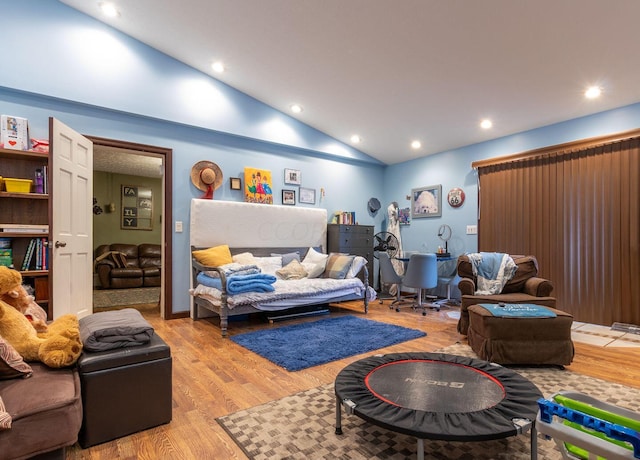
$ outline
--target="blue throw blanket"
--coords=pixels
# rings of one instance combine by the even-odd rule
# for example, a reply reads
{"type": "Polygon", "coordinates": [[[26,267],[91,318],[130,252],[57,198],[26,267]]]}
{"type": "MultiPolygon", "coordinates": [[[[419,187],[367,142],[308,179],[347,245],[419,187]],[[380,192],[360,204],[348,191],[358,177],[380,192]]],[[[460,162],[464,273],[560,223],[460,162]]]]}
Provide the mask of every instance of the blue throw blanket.
{"type": "Polygon", "coordinates": [[[498,304],[489,304],[484,303],[480,304],[477,304],[489,311],[493,316],[500,317],[527,317],[552,318],[557,316],[556,313],[541,305],[525,303],[523,304],[508,304],[504,303],[498,304]]]}
{"type": "MultiPolygon", "coordinates": [[[[235,275],[229,276],[226,280],[226,287],[228,295],[232,295],[249,292],[272,292],[276,289],[273,285],[276,280],[276,276],[263,273],[257,273],[246,275],[235,275]]],[[[222,284],[220,278],[213,278],[201,272],[197,277],[197,282],[206,286],[222,290],[222,284]]]]}
{"type": "Polygon", "coordinates": [[[506,284],[514,275],[517,269],[517,266],[511,257],[506,254],[480,252],[482,253],[473,253],[467,255],[471,263],[473,272],[477,279],[475,295],[489,295],[501,293],[503,288],[506,284]]]}

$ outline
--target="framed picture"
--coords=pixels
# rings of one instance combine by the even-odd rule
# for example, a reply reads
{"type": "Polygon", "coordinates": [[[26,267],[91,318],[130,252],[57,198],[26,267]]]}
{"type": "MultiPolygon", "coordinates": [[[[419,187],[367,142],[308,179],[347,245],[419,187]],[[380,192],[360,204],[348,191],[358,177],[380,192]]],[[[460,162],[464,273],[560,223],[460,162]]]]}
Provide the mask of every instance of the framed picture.
{"type": "Polygon", "coordinates": [[[153,196],[152,189],[148,187],[121,185],[121,229],[132,230],[153,230],[153,196]]]}
{"type": "Polygon", "coordinates": [[[240,190],[242,189],[241,184],[241,180],[242,179],[233,177],[231,178],[230,179],[230,186],[231,190],[240,190]]]}
{"type": "Polygon", "coordinates": [[[273,204],[272,181],[271,171],[255,168],[245,167],[244,172],[245,179],[244,192],[244,201],[250,203],[269,204],[273,204]]]}
{"type": "Polygon", "coordinates": [[[311,204],[315,204],[316,202],[316,191],[315,189],[307,188],[300,187],[299,192],[299,202],[302,203],[311,204]]]}
{"type": "Polygon", "coordinates": [[[290,169],[285,169],[284,172],[284,183],[286,184],[297,185],[301,185],[301,174],[300,170],[290,169]]]}
{"type": "Polygon", "coordinates": [[[412,189],[411,198],[411,208],[412,218],[440,217],[442,212],[442,185],[432,185],[425,187],[412,189]]]}
{"type": "Polygon", "coordinates": [[[285,205],[295,205],[295,190],[284,190],[283,188],[282,193],[282,204],[285,205]]]}
{"type": "Polygon", "coordinates": [[[410,209],[408,206],[407,208],[403,208],[398,210],[398,215],[399,225],[410,225],[411,215],[410,209]]]}

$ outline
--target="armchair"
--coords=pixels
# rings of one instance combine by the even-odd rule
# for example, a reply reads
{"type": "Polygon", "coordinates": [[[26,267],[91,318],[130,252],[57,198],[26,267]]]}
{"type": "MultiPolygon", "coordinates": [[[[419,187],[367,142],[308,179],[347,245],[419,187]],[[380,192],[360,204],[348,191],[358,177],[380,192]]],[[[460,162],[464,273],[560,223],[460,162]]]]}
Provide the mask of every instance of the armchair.
{"type": "Polygon", "coordinates": [[[556,306],[556,299],[550,295],[554,287],[551,281],[538,277],[538,263],[534,256],[511,255],[517,267],[515,275],[503,288],[501,294],[485,295],[476,295],[476,278],[473,274],[472,264],[466,255],[458,256],[457,267],[457,272],[461,279],[458,284],[461,294],[461,304],[460,317],[457,327],[459,334],[467,335],[469,324],[469,316],[468,307],[480,303],[532,303],[553,308],[556,306]]]}

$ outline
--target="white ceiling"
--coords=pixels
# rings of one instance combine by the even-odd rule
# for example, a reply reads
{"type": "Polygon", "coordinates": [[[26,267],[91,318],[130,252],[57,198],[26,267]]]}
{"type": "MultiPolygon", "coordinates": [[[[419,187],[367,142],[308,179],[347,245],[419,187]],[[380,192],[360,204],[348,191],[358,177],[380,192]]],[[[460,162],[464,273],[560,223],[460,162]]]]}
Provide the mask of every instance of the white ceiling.
{"type": "Polygon", "coordinates": [[[157,178],[162,177],[163,173],[162,164],[162,159],[158,157],[142,154],[138,151],[133,151],[121,148],[94,145],[93,158],[93,170],[96,171],[108,172],[126,175],[157,178]]]}
{"type": "Polygon", "coordinates": [[[121,14],[116,19],[103,18],[97,6],[103,0],[60,0],[66,4],[99,19],[129,35],[286,113],[292,103],[300,103],[305,110],[294,117],[347,144],[355,132],[364,139],[356,148],[388,164],[395,163],[634,103],[640,101],[640,42],[636,18],[640,17],[640,0],[286,0],[114,0],[121,14]],[[588,85],[601,85],[604,94],[597,100],[586,100],[582,95],[588,85]],[[214,74],[210,66],[214,60],[223,60],[228,69],[223,75],[214,74]],[[494,128],[482,131],[478,123],[484,118],[493,119],[494,128]],[[408,146],[413,139],[421,140],[423,147],[415,152],[408,146]]]}

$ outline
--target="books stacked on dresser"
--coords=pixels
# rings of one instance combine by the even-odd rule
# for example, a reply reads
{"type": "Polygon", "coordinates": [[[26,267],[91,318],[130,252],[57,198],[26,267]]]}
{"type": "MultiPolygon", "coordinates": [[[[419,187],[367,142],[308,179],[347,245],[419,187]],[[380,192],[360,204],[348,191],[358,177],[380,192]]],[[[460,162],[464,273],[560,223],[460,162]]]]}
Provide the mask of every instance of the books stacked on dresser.
{"type": "Polygon", "coordinates": [[[356,217],[354,212],[336,211],[333,216],[332,223],[339,224],[356,225],[356,217]]]}

